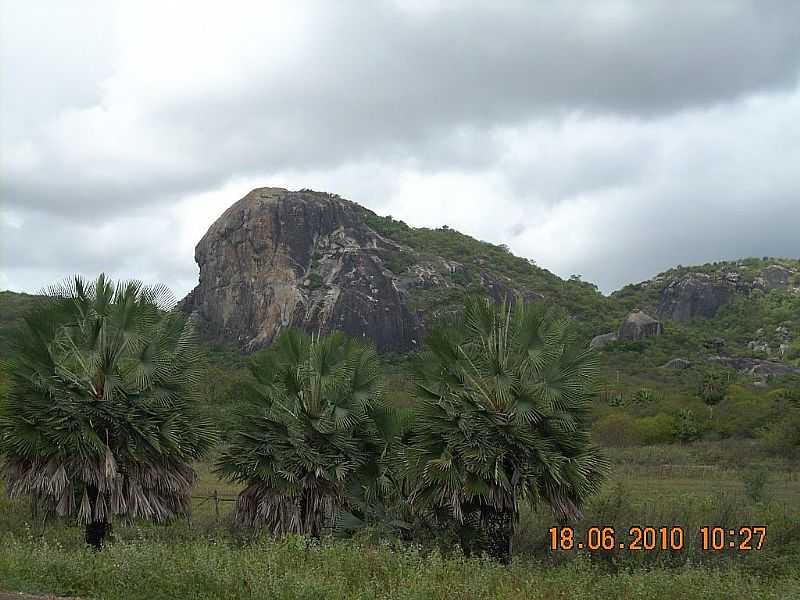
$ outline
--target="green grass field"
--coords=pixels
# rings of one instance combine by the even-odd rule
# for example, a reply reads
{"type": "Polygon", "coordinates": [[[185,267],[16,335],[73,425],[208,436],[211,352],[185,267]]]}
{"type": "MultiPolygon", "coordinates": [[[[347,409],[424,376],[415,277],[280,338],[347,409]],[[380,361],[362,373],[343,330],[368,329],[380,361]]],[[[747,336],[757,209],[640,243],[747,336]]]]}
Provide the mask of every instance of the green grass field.
{"type": "Polygon", "coordinates": [[[326,538],[317,544],[298,538],[243,537],[229,529],[232,502],[219,502],[219,517],[210,496],[233,497],[238,488],[217,478],[208,464],[199,464],[193,518],[162,526],[140,523],[116,523],[110,544],[98,555],[84,548],[81,529],[64,522],[35,523],[26,502],[0,499],[0,589],[107,599],[202,598],[586,598],[597,600],[623,598],[800,598],[800,465],[770,460],[757,449],[730,442],[610,450],[614,471],[603,492],[588,506],[584,520],[575,525],[578,537],[591,525],[614,526],[620,533],[632,525],[683,526],[689,533],[704,524],[729,526],[766,525],[769,529],[763,551],[704,552],[699,546],[699,535],[687,540],[682,552],[551,552],[547,547],[547,528],[556,524],[546,510],[524,512],[515,538],[515,562],[508,568],[485,560],[464,558],[457,550],[403,544],[368,531],[350,540],[326,538]],[[767,476],[758,501],[752,499],[746,474],[766,470],[767,476]]]}

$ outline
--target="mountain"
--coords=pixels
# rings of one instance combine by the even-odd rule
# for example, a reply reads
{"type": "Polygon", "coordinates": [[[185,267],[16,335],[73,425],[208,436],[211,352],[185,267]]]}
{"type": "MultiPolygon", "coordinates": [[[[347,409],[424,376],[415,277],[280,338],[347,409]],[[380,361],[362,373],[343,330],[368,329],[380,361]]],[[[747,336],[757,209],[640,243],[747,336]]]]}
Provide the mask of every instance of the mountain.
{"type": "Polygon", "coordinates": [[[381,352],[406,352],[418,347],[434,320],[457,310],[465,293],[484,293],[496,299],[521,297],[525,301],[550,301],[563,307],[575,321],[579,333],[587,339],[604,333],[604,340],[636,341],[662,331],[668,339],[657,344],[662,351],[709,357],[721,352],[763,359],[789,358],[800,333],[800,260],[765,258],[713,263],[695,267],[676,267],[644,282],[627,286],[606,298],[591,284],[575,278],[565,280],[525,259],[512,255],[506,247],[480,241],[444,226],[438,229],[414,228],[332,194],[307,190],[293,191],[277,188],[258,188],[231,206],[211,227],[197,245],[195,256],[201,272],[198,285],[182,302],[183,309],[193,314],[209,341],[251,351],[266,345],[281,331],[289,327],[326,332],[336,328],[373,341],[381,352]],[[658,320],[631,338],[621,326],[638,309],[634,321],[658,320]],[[722,337],[722,346],[704,343],[722,337]]]}
{"type": "MultiPolygon", "coordinates": [[[[213,346],[249,352],[269,344],[279,332],[289,327],[326,332],[337,328],[374,342],[382,353],[404,353],[418,348],[434,320],[457,310],[465,293],[485,293],[497,299],[510,296],[534,302],[544,300],[560,305],[573,318],[580,336],[603,347],[608,369],[630,373],[647,368],[651,380],[660,366],[676,359],[696,364],[716,360],[739,371],[777,373],[800,366],[800,259],[764,257],[677,267],[603,297],[594,285],[575,278],[564,280],[531,261],[511,254],[506,247],[480,241],[444,226],[437,229],[415,228],[332,194],[307,190],[293,191],[277,188],[257,188],[226,210],[197,244],[195,257],[201,271],[198,285],[179,305],[194,316],[206,340],[213,346]]],[[[7,353],[10,329],[35,296],[0,291],[0,355],[7,353]]]]}

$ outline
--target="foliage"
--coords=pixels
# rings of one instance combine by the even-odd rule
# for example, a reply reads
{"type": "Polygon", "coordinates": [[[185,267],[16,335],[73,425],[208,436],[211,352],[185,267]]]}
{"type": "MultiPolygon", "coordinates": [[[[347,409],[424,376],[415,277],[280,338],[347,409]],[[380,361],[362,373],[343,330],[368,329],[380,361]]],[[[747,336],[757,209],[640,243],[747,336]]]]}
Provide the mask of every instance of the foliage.
{"type": "Polygon", "coordinates": [[[489,299],[468,299],[461,319],[433,331],[427,341],[427,349],[418,362],[418,402],[414,431],[405,453],[411,504],[446,513],[459,524],[484,533],[489,540],[479,543],[493,556],[507,559],[514,522],[518,519],[520,503],[527,501],[532,507],[547,502],[561,519],[577,519],[587,498],[597,491],[608,464],[589,439],[588,410],[597,370],[596,354],[577,342],[568,321],[543,304],[526,305],[522,302],[494,304],[489,299]]]}
{"type": "Polygon", "coordinates": [[[173,304],[165,287],[147,287],[136,281],[113,284],[102,275],[92,284],[80,278],[49,289],[45,299],[29,312],[16,339],[13,391],[0,407],[0,455],[4,456],[1,470],[11,496],[30,495],[44,512],[74,516],[82,525],[110,523],[115,515],[123,515],[163,521],[187,511],[195,475],[190,463],[198,458],[216,441],[210,421],[195,414],[200,360],[192,326],[184,314],[169,310],[173,304]]]}
{"type": "Polygon", "coordinates": [[[36,540],[2,539],[4,550],[0,555],[0,581],[11,589],[114,600],[149,600],[153,598],[191,598],[196,600],[268,598],[278,600],[301,599],[346,599],[405,600],[457,598],[466,600],[489,599],[503,600],[568,598],[576,600],[590,600],[674,598],[678,590],[682,600],[720,600],[732,598],[786,599],[794,597],[800,583],[796,573],[780,578],[754,577],[742,568],[713,569],[693,566],[684,569],[610,573],[581,556],[569,564],[556,566],[519,560],[507,567],[477,558],[423,552],[418,548],[386,544],[376,545],[356,540],[312,543],[294,536],[279,540],[266,539],[241,547],[229,543],[189,542],[136,542],[112,545],[99,556],[78,548],[67,548],[36,540]]]}
{"type": "Polygon", "coordinates": [[[7,291],[0,291],[0,356],[9,356],[13,343],[13,339],[18,329],[24,315],[34,308],[41,299],[41,297],[32,295],[7,291]]]}
{"type": "Polygon", "coordinates": [[[651,389],[643,387],[638,390],[634,393],[632,398],[634,403],[639,404],[646,404],[655,401],[655,394],[651,389]]]}
{"type": "MultiPolygon", "coordinates": [[[[535,292],[544,295],[548,300],[562,307],[577,318],[575,325],[581,337],[588,338],[592,331],[602,329],[606,331],[615,326],[616,312],[610,311],[606,299],[593,284],[576,279],[565,281],[548,271],[537,266],[533,261],[513,255],[507,246],[493,244],[478,240],[445,226],[437,229],[411,227],[389,216],[383,217],[364,209],[363,216],[365,223],[382,235],[406,246],[416,254],[417,261],[438,257],[461,264],[462,268],[451,274],[452,288],[414,289],[412,301],[414,305],[428,314],[449,314],[463,302],[465,294],[487,292],[484,288],[474,286],[482,273],[490,279],[508,283],[508,287],[521,292],[535,292]]],[[[386,260],[392,271],[398,274],[404,271],[411,262],[408,253],[387,254],[386,260]]]]}
{"type": "Polygon", "coordinates": [[[766,487],[769,481],[769,471],[765,468],[761,467],[759,468],[753,468],[744,470],[742,474],[742,478],[747,495],[753,502],[760,502],[764,499],[766,487]]]}
{"type": "Polygon", "coordinates": [[[700,429],[698,425],[693,411],[687,409],[679,412],[675,421],[674,428],[674,434],[676,439],[682,442],[690,442],[699,439],[700,435],[700,429]]]}
{"type": "Polygon", "coordinates": [[[347,504],[349,489],[353,484],[370,500],[392,487],[388,474],[388,447],[394,433],[392,412],[384,407],[378,360],[374,350],[338,333],[323,337],[311,337],[292,329],[282,335],[272,347],[254,356],[251,368],[256,383],[253,387],[255,402],[244,414],[218,464],[220,475],[246,485],[237,502],[236,519],[239,524],[256,528],[265,526],[275,534],[300,533],[319,536],[324,526],[329,526],[347,504]]]}
{"type": "Polygon", "coordinates": [[[697,393],[709,409],[709,416],[713,418],[713,407],[720,403],[726,398],[728,391],[728,386],[732,379],[730,372],[719,369],[707,369],[702,373],[697,393]]]}
{"type": "Polygon", "coordinates": [[[663,443],[669,443],[675,441],[675,417],[661,413],[653,416],[636,417],[622,412],[615,412],[604,416],[596,421],[592,428],[594,439],[603,446],[612,447],[639,446],[663,443]]]}
{"type": "Polygon", "coordinates": [[[785,409],[781,419],[774,422],[765,427],[761,432],[761,436],[767,449],[772,453],[779,456],[796,456],[800,451],[800,407],[791,406],[785,409]]]}

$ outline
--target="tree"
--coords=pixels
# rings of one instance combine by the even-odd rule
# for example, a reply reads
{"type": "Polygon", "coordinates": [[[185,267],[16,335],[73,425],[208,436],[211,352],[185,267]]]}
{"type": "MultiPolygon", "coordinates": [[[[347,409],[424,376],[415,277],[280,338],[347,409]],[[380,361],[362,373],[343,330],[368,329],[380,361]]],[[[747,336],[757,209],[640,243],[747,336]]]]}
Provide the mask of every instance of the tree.
{"type": "Polygon", "coordinates": [[[730,375],[718,369],[711,369],[703,372],[698,387],[698,395],[709,408],[709,419],[713,419],[713,408],[727,397],[730,380],[730,375]]]}
{"type": "Polygon", "coordinates": [[[193,328],[183,313],[173,310],[169,292],[162,286],[148,287],[137,281],[113,284],[102,275],[93,283],[79,277],[47,290],[45,301],[27,315],[16,339],[11,395],[0,404],[0,468],[10,496],[30,496],[44,513],[73,516],[85,527],[86,541],[99,550],[115,516],[142,517],[161,522],[190,510],[190,493],[197,476],[190,464],[215,442],[212,424],[194,412],[200,363],[193,328]]]}
{"type": "MultiPolygon", "coordinates": [[[[491,300],[472,298],[466,302],[462,319],[436,329],[427,340],[427,350],[418,362],[418,407],[414,433],[405,452],[408,481],[412,482],[411,504],[445,513],[468,533],[474,534],[476,548],[504,561],[510,560],[511,542],[521,503],[550,505],[561,522],[580,518],[585,500],[598,489],[608,469],[608,462],[590,441],[589,407],[598,368],[595,352],[578,343],[570,322],[542,303],[526,305],[522,302],[495,304],[491,300]]],[[[470,552],[474,543],[462,535],[465,551],[470,552]]]]}
{"type": "Polygon", "coordinates": [[[253,387],[253,405],[243,412],[239,427],[231,436],[231,445],[218,461],[218,471],[223,477],[247,485],[237,500],[235,516],[238,525],[256,528],[265,527],[277,535],[296,533],[319,537],[324,526],[330,525],[348,503],[349,488],[355,486],[363,497],[372,498],[390,485],[387,475],[388,447],[392,418],[383,405],[378,357],[372,348],[361,344],[339,332],[326,336],[310,336],[291,329],[281,336],[273,347],[256,355],[250,368],[257,383],[253,387]]]}

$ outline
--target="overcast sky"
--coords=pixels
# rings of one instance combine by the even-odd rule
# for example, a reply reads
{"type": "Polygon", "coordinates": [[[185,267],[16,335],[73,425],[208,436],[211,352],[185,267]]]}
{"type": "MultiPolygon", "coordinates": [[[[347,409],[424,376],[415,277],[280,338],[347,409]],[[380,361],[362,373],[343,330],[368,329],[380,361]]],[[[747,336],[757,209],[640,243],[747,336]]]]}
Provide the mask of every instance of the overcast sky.
{"type": "Polygon", "coordinates": [[[576,272],[608,292],[673,266],[746,256],[800,256],[800,1],[702,1],[516,2],[356,1],[216,3],[3,0],[0,24],[0,289],[31,291],[76,272],[165,282],[180,298],[197,283],[194,246],[216,217],[253,187],[270,186],[329,191],[416,226],[450,226],[481,239],[503,244],[565,278],[576,272]]]}

